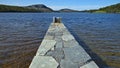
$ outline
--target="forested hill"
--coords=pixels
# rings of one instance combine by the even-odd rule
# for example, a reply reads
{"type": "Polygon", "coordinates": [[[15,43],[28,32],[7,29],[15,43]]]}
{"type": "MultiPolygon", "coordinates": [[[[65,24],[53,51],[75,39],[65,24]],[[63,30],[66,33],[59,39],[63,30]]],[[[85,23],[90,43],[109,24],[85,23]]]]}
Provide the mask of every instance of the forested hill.
{"type": "Polygon", "coordinates": [[[70,8],[67,8],[59,10],[59,12],[80,12],[78,10],[68,9],[70,8]]]}
{"type": "Polygon", "coordinates": [[[120,13],[120,3],[112,5],[105,7],[101,8],[97,10],[87,10],[84,12],[97,12],[110,13],[120,13]]]}
{"type": "Polygon", "coordinates": [[[120,13],[120,3],[113,5],[102,8],[99,9],[99,11],[103,11],[111,13],[120,13]]]}
{"type": "Polygon", "coordinates": [[[16,6],[4,5],[0,5],[0,12],[52,12],[53,10],[44,5],[38,4],[40,5],[36,5],[24,6],[16,6]]]}
{"type": "MultiPolygon", "coordinates": [[[[0,4],[0,12],[55,12],[55,11],[48,7],[42,4],[31,5],[27,6],[16,6],[4,5],[0,4]]],[[[90,10],[80,11],[83,12],[91,12],[95,13],[93,12],[107,13],[120,13],[120,3],[119,3],[117,4],[116,4],[109,6],[94,10],[90,10]]],[[[73,10],[68,8],[69,9],[62,9],[56,12],[81,12],[77,10],[73,10]]]]}
{"type": "Polygon", "coordinates": [[[32,5],[26,6],[26,8],[38,10],[42,12],[53,12],[53,9],[52,9],[48,7],[43,4],[34,4],[36,5],[32,5]]]}

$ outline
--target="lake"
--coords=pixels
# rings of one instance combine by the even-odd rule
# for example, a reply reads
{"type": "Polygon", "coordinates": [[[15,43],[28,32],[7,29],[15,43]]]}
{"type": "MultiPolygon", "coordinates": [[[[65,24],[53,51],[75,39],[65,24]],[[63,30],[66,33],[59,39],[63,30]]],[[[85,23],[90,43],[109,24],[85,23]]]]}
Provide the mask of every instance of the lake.
{"type": "Polygon", "coordinates": [[[0,68],[28,68],[28,67],[32,60],[46,32],[49,26],[52,21],[53,17],[61,17],[62,19],[62,21],[68,29],[75,37],[81,46],[83,46],[90,55],[94,57],[93,58],[96,62],[100,64],[103,62],[107,65],[107,67],[103,65],[104,68],[106,67],[113,68],[120,68],[120,14],[98,13],[0,13],[0,68]],[[97,60],[98,58],[102,60],[101,61],[97,60]]]}

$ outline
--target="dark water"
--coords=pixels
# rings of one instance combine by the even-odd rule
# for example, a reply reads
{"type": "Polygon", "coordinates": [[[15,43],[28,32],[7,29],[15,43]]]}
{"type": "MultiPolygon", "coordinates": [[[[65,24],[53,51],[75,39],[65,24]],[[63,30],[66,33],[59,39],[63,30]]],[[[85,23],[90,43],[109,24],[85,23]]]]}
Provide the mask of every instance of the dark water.
{"type": "Polygon", "coordinates": [[[0,13],[0,68],[28,68],[28,67],[40,44],[49,26],[52,21],[53,16],[57,16],[62,17],[62,20],[65,25],[70,31],[72,33],[78,38],[80,39],[78,40],[84,42],[84,44],[91,48],[91,50],[97,54],[109,67],[114,68],[120,68],[120,26],[120,14],[107,14],[89,13],[0,13]]]}

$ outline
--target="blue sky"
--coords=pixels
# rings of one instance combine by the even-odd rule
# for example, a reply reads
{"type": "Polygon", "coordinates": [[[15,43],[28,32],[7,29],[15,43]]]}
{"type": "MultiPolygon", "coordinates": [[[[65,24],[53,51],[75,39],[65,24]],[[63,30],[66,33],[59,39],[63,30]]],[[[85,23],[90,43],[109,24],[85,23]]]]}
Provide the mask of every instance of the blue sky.
{"type": "Polygon", "coordinates": [[[94,9],[95,9],[106,6],[118,3],[120,3],[120,0],[0,0],[0,4],[14,5],[23,6],[34,4],[44,4],[48,6],[49,7],[53,8],[54,10],[58,10],[62,8],[69,8],[79,10],[94,9]]]}

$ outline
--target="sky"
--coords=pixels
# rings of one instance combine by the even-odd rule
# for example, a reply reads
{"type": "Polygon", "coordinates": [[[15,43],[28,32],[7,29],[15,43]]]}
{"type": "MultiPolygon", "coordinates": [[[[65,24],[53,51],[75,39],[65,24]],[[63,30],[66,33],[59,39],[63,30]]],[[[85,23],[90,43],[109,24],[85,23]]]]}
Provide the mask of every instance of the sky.
{"type": "Polygon", "coordinates": [[[114,4],[120,3],[120,0],[0,0],[0,4],[14,5],[19,6],[25,6],[35,4],[43,4],[55,10],[63,9],[64,8],[68,8],[78,10],[85,10],[92,9],[96,9],[107,6],[114,4]]]}

